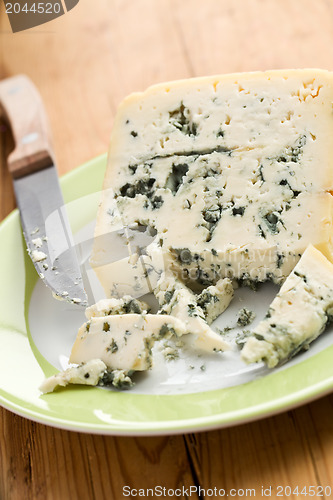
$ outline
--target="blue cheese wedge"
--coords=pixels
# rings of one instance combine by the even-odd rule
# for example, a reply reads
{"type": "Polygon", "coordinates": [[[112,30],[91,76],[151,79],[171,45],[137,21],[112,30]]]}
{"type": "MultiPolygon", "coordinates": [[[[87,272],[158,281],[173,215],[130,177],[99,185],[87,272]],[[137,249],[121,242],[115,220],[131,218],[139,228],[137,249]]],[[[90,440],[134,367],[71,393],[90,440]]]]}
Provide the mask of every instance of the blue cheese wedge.
{"type": "Polygon", "coordinates": [[[289,359],[302,349],[308,348],[309,344],[323,332],[328,322],[332,320],[333,304],[333,264],[319,251],[310,245],[306,250],[296,266],[284,283],[276,297],[271,304],[264,320],[259,323],[246,341],[241,354],[243,360],[248,363],[263,361],[271,368],[289,359]]]}
{"type": "Polygon", "coordinates": [[[96,238],[91,261],[96,271],[103,265],[99,277],[106,291],[112,289],[112,273],[107,272],[107,257],[112,255],[112,247],[101,246],[99,236],[118,229],[120,225],[138,224],[152,228],[161,247],[167,268],[172,267],[182,280],[192,285],[212,286],[221,278],[234,278],[245,282],[270,280],[282,284],[310,243],[329,257],[332,249],[332,234],[333,145],[331,138],[333,131],[333,73],[319,70],[279,70],[198,78],[156,85],[141,93],[132,94],[120,105],[113,128],[103,192],[97,219],[96,238]]]}

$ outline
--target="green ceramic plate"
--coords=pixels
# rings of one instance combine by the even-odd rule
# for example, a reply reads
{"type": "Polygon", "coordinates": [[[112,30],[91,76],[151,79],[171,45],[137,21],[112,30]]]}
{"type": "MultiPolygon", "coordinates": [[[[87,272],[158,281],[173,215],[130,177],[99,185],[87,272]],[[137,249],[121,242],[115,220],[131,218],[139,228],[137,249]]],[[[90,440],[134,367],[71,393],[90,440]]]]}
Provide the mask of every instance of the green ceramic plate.
{"type": "MultiPolygon", "coordinates": [[[[88,387],[71,387],[43,396],[38,389],[44,377],[54,374],[59,368],[43,353],[54,349],[47,331],[57,330],[58,320],[56,310],[45,319],[46,312],[42,301],[33,299],[37,283],[37,275],[27,255],[21,233],[18,212],[14,211],[0,226],[0,274],[1,278],[0,299],[0,401],[3,407],[32,420],[64,429],[95,433],[126,435],[147,435],[181,433],[206,430],[228,426],[268,416],[297,406],[330,392],[333,387],[333,349],[331,336],[327,336],[325,342],[310,350],[312,355],[306,355],[287,365],[282,369],[270,372],[259,370],[254,378],[252,371],[246,372],[240,382],[220,388],[211,383],[213,371],[203,379],[197,378],[196,383],[190,391],[170,383],[167,390],[155,388],[149,393],[149,385],[140,392],[140,383],[135,391],[120,392],[88,387]],[[45,331],[46,347],[39,348],[43,339],[36,341],[32,331],[40,318],[45,331]]],[[[62,185],[65,199],[68,204],[73,230],[77,232],[94,218],[96,195],[101,187],[107,156],[101,156],[62,178],[62,185]],[[94,202],[77,204],[90,194],[94,202]]],[[[81,321],[83,313],[79,311],[77,321],[81,321]]],[[[222,377],[217,371],[215,378],[222,377]]],[[[42,293],[49,294],[46,288],[42,293]]]]}

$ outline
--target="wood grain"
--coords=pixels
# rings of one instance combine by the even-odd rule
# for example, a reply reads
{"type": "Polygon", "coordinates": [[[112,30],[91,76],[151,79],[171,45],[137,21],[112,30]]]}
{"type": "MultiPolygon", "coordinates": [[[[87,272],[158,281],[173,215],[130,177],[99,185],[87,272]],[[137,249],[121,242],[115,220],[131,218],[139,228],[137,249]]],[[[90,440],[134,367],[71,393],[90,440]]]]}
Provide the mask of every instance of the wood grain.
{"type": "MultiPolygon", "coordinates": [[[[77,6],[66,15],[38,28],[13,35],[0,1],[0,78],[24,72],[35,82],[43,97],[50,119],[59,171],[63,173],[107,150],[109,136],[117,106],[122,98],[130,92],[143,89],[156,82],[215,73],[275,68],[314,67],[333,69],[333,0],[327,0],[193,0],[80,0],[77,6]]],[[[192,494],[190,498],[209,498],[209,488],[240,489],[255,489],[257,498],[261,498],[261,487],[273,487],[271,498],[276,498],[276,486],[333,486],[333,396],[327,396],[312,404],[253,423],[205,433],[166,437],[132,438],[95,436],[59,430],[29,421],[4,410],[0,409],[0,500],[39,499],[121,499],[125,485],[135,488],[153,488],[158,485],[170,488],[201,486],[206,492],[192,494]]],[[[13,144],[6,126],[0,122],[0,217],[5,217],[15,206],[11,181],[5,165],[5,159],[13,144]]]]}

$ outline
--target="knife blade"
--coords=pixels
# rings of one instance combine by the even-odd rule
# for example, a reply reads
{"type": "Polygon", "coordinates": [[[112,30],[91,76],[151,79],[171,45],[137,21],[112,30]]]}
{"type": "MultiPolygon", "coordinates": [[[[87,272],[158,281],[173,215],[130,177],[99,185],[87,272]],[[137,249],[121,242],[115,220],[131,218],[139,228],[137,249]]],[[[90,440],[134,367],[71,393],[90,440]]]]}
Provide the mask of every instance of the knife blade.
{"type": "Polygon", "coordinates": [[[26,241],[28,252],[40,277],[51,290],[56,298],[63,299],[76,304],[87,305],[87,298],[68,220],[55,164],[47,118],[41,98],[36,88],[29,78],[24,75],[20,75],[0,81],[0,105],[12,131],[15,143],[14,151],[8,156],[7,162],[9,171],[12,175],[15,195],[20,214],[23,233],[26,241]]]}

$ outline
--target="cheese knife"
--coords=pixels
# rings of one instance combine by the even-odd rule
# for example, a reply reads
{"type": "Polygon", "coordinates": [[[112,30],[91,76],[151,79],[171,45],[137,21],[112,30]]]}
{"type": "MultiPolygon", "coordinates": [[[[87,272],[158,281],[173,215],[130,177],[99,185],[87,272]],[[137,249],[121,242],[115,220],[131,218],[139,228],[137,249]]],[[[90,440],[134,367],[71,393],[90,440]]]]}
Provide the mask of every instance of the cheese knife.
{"type": "Polygon", "coordinates": [[[8,168],[12,176],[15,195],[20,214],[22,227],[27,246],[27,250],[40,277],[52,291],[55,297],[77,304],[87,305],[87,297],[84,287],[70,227],[55,165],[47,117],[44,108],[39,92],[29,78],[24,75],[20,75],[0,81],[0,108],[11,129],[16,146],[7,159],[8,168]]]}

